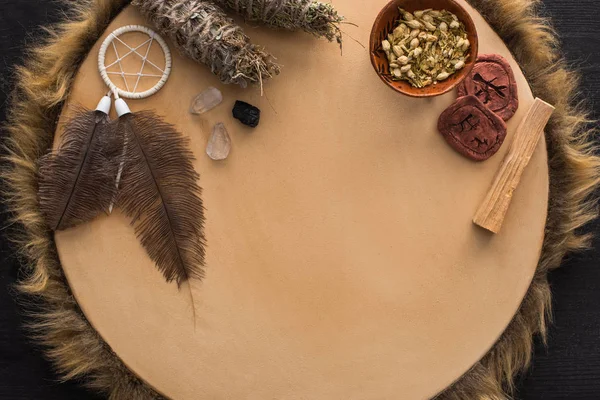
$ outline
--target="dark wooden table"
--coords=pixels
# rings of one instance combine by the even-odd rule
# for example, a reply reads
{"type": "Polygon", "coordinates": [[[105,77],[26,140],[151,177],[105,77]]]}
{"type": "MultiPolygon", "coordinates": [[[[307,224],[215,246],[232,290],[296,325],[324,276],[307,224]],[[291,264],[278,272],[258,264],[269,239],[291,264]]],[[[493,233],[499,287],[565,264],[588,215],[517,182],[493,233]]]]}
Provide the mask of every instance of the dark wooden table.
{"type": "MultiPolygon", "coordinates": [[[[568,258],[561,269],[551,275],[554,298],[554,311],[555,321],[550,333],[548,349],[538,345],[531,371],[519,381],[519,396],[522,400],[549,399],[600,399],[600,239],[595,239],[593,250],[568,258]]],[[[0,400],[101,399],[72,383],[59,383],[50,366],[40,355],[40,351],[25,338],[21,325],[23,321],[15,301],[15,293],[10,287],[18,277],[18,263],[4,237],[0,237],[0,378],[0,400]]],[[[600,0],[543,0],[542,12],[554,18],[555,26],[562,38],[565,55],[572,65],[582,72],[582,100],[587,102],[595,118],[600,118],[600,0]]],[[[4,121],[6,99],[11,87],[11,67],[22,59],[24,45],[35,42],[40,34],[39,26],[59,20],[62,7],[57,1],[44,0],[0,0],[0,118],[4,121]]],[[[0,236],[7,231],[5,212],[0,219],[0,236]]],[[[600,234],[600,222],[589,225],[588,230],[600,234]]]]}

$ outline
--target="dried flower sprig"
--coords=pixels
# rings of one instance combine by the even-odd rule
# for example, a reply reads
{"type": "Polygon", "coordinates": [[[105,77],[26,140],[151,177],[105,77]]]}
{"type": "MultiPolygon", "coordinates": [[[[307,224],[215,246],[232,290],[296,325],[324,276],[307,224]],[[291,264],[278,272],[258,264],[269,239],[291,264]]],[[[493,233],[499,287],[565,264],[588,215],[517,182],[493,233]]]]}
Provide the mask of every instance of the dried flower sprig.
{"type": "Polygon", "coordinates": [[[470,45],[464,25],[457,16],[445,10],[434,10],[430,9],[417,11],[413,13],[400,9],[402,17],[394,31],[388,35],[387,39],[382,41],[382,47],[388,58],[392,80],[407,80],[412,86],[420,88],[445,80],[457,71],[463,68],[470,49],[470,45]]]}

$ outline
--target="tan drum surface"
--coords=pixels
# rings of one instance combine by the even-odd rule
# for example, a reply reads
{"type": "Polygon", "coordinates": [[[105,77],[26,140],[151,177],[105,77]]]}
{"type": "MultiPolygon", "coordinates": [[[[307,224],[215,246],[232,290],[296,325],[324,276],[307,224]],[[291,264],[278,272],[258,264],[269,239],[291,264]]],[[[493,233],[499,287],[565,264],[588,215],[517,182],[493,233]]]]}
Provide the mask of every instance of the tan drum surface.
{"type": "MultiPolygon", "coordinates": [[[[548,199],[548,168],[544,140],[539,145],[519,187],[501,233],[495,236],[474,226],[471,221],[492,180],[517,127],[533,100],[528,84],[502,41],[473,9],[462,1],[472,14],[480,36],[480,53],[499,53],[511,61],[519,85],[520,109],[508,124],[508,139],[498,154],[485,163],[474,163],[457,154],[436,130],[438,116],[457,97],[455,92],[429,100],[412,99],[393,92],[378,79],[370,64],[368,51],[346,35],[342,56],[337,46],[301,33],[293,34],[250,27],[246,29],[252,39],[274,53],[283,67],[282,75],[266,83],[263,98],[258,88],[244,89],[221,85],[208,69],[180,56],[173,47],[173,74],[163,89],[150,99],[127,101],[133,110],[154,109],[190,137],[206,208],[207,278],[181,287],[166,283],[139,243],[127,219],[118,212],[56,235],[59,255],[73,293],[90,322],[128,367],[157,390],[173,399],[336,400],[428,399],[460,377],[490,349],[513,317],[531,281],[541,250],[548,199]],[[213,124],[224,121],[232,137],[233,150],[226,162],[213,162],[204,151],[213,124]],[[200,117],[187,112],[192,98],[211,84],[223,90],[225,101],[220,107],[200,117]],[[247,101],[263,109],[261,125],[253,131],[230,117],[235,99],[247,101]]],[[[386,1],[336,0],[335,7],[359,28],[344,24],[343,30],[366,46],[372,22],[386,1]]],[[[70,101],[93,108],[106,90],[97,70],[98,42],[79,72],[70,101]]],[[[108,31],[132,23],[148,25],[135,9],[129,8],[113,21],[108,31]]]]}

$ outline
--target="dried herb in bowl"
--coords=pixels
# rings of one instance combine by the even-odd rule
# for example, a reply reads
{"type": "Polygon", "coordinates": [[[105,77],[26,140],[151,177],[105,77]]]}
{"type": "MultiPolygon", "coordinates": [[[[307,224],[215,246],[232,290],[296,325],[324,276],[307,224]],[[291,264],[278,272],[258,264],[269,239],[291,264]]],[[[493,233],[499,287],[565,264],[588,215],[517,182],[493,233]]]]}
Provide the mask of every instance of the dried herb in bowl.
{"type": "Polygon", "coordinates": [[[388,58],[392,80],[406,80],[414,87],[422,88],[447,79],[458,70],[463,69],[470,50],[470,44],[464,24],[452,13],[446,10],[420,10],[413,13],[400,9],[401,17],[393,32],[389,34],[387,39],[382,41],[382,47],[388,58]]]}

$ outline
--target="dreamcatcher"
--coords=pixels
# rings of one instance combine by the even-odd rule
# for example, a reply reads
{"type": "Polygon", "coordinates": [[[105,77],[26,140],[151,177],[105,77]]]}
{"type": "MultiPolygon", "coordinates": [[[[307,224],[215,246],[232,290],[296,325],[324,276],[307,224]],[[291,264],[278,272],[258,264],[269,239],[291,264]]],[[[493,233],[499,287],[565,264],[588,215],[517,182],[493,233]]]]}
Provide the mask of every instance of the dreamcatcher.
{"type": "Polygon", "coordinates": [[[150,111],[132,113],[124,99],[142,99],[157,93],[167,81],[171,71],[171,54],[165,41],[151,29],[137,25],[123,26],[110,34],[101,45],[98,61],[99,71],[110,92],[102,98],[96,110],[78,109],[65,126],[62,140],[58,150],[41,158],[39,168],[39,201],[48,225],[53,230],[63,230],[89,221],[103,212],[111,213],[113,205],[121,209],[130,219],[139,240],[168,282],[175,281],[179,285],[191,277],[202,278],[204,258],[203,209],[200,186],[196,183],[199,177],[193,167],[193,156],[186,138],[172,126],[150,111]],[[115,99],[116,121],[110,121],[111,93],[115,99]]]}

